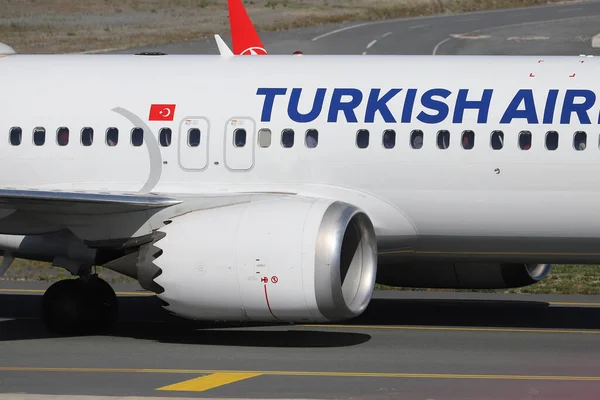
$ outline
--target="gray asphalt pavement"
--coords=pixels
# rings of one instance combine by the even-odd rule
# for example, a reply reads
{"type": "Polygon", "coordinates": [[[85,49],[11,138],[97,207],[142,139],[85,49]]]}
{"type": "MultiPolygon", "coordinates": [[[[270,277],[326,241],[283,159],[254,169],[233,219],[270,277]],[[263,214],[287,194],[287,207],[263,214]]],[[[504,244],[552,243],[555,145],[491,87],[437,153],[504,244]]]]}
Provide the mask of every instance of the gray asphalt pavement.
{"type": "MultiPolygon", "coordinates": [[[[273,54],[290,54],[297,49],[307,54],[414,54],[425,55],[434,54],[482,54],[561,55],[600,54],[600,49],[591,48],[591,38],[600,32],[600,2],[596,1],[490,11],[383,21],[331,24],[315,27],[275,32],[265,32],[260,34],[267,51],[273,54]]],[[[143,51],[160,51],[172,54],[218,54],[214,39],[198,39],[182,43],[159,45],[119,51],[114,53],[133,53],[143,51]]],[[[224,37],[226,42],[230,44],[230,37],[224,37]]]]}
{"type": "Polygon", "coordinates": [[[413,292],[378,292],[368,309],[361,317],[341,325],[283,325],[195,323],[174,318],[162,310],[156,298],[140,292],[138,287],[119,285],[121,317],[113,333],[105,336],[81,337],[57,337],[47,333],[38,318],[41,294],[48,284],[0,282],[0,393],[20,393],[125,396],[180,396],[276,398],[382,398],[392,396],[404,399],[496,399],[519,398],[560,398],[597,399],[600,394],[600,355],[598,351],[600,336],[600,296],[556,296],[413,292]],[[172,385],[201,377],[216,377],[220,384],[207,390],[203,380],[173,387],[172,385]],[[240,374],[252,374],[248,379],[235,381],[240,374]]]}
{"type": "MultiPolygon", "coordinates": [[[[378,292],[365,314],[342,325],[249,325],[194,323],[164,313],[155,297],[139,293],[139,288],[119,284],[121,317],[112,335],[87,337],[58,337],[48,334],[38,318],[41,296],[48,283],[0,282],[0,392],[72,395],[269,398],[464,399],[600,399],[600,296],[553,296],[418,292],[378,292]]],[[[557,54],[596,54],[598,50],[591,47],[591,38],[600,32],[600,1],[458,15],[335,25],[261,34],[271,54],[289,54],[298,48],[309,54],[557,54]]],[[[217,53],[213,40],[199,40],[120,52],[159,51],[170,53],[217,53]]]]}

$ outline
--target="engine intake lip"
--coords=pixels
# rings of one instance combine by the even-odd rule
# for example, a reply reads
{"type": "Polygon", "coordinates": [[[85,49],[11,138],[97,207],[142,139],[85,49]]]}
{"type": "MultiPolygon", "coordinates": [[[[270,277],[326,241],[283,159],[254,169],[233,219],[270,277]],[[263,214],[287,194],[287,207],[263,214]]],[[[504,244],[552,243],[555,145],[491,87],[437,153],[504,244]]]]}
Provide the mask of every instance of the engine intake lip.
{"type": "Polygon", "coordinates": [[[315,277],[316,299],[319,310],[323,316],[331,321],[341,320],[355,317],[363,313],[370,301],[374,287],[377,269],[377,243],[373,225],[367,215],[354,206],[341,202],[334,202],[327,208],[319,228],[315,258],[315,277]]]}
{"type": "Polygon", "coordinates": [[[550,264],[526,264],[526,269],[531,279],[537,282],[545,278],[548,274],[551,268],[550,264]]]}

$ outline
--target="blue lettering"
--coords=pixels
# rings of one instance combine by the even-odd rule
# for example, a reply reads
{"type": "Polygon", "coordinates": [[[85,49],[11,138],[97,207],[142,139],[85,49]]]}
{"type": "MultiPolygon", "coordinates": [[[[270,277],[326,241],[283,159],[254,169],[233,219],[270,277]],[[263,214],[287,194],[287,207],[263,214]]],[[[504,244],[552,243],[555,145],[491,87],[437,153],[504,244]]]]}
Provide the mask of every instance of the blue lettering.
{"type": "Polygon", "coordinates": [[[416,97],[417,89],[408,89],[407,91],[406,98],[404,103],[401,122],[404,123],[410,123],[411,121],[412,114],[416,97]]]}
{"type": "Polygon", "coordinates": [[[585,124],[590,124],[591,122],[587,111],[594,105],[596,98],[595,92],[588,90],[566,90],[565,99],[563,105],[560,122],[562,124],[570,124],[571,113],[575,112],[579,119],[580,123],[585,124]],[[582,97],[584,98],[584,102],[575,104],[575,98],[582,97]]]}
{"type": "Polygon", "coordinates": [[[271,119],[272,112],[275,96],[280,95],[285,95],[288,89],[285,88],[258,88],[257,95],[265,95],[265,99],[263,105],[261,116],[261,122],[269,122],[271,119]]]}
{"type": "Polygon", "coordinates": [[[298,111],[300,97],[302,90],[301,88],[293,88],[288,105],[288,115],[294,122],[305,123],[314,121],[321,113],[325,96],[326,90],[325,88],[321,88],[317,89],[311,110],[307,113],[303,114],[298,111]]]}
{"type": "Polygon", "coordinates": [[[337,122],[337,118],[340,111],[344,113],[347,122],[357,122],[357,119],[354,110],[361,103],[363,96],[362,92],[360,90],[353,88],[337,88],[333,91],[327,122],[337,122]],[[346,102],[342,102],[342,96],[351,96],[352,99],[346,102]]]}
{"type": "Polygon", "coordinates": [[[377,89],[371,89],[371,91],[367,102],[365,116],[365,123],[370,123],[374,122],[375,115],[376,111],[380,113],[386,123],[395,123],[396,120],[390,111],[386,103],[393,98],[397,94],[402,90],[400,89],[391,89],[380,98],[379,97],[381,89],[377,89]]]}
{"type": "Polygon", "coordinates": [[[441,122],[448,116],[449,110],[448,105],[441,101],[433,99],[433,97],[438,96],[446,99],[451,93],[449,90],[439,88],[435,89],[430,89],[424,93],[421,99],[421,104],[425,107],[438,112],[434,115],[428,114],[423,111],[418,114],[417,119],[422,122],[432,124],[441,122]]]}
{"type": "Polygon", "coordinates": [[[519,118],[526,118],[528,123],[537,125],[538,121],[537,113],[533,97],[533,91],[530,89],[520,89],[512,100],[501,119],[500,123],[504,124],[507,123],[511,123],[512,119],[519,118]],[[524,103],[525,109],[521,110],[518,109],[521,103],[524,103]]]}
{"type": "Polygon", "coordinates": [[[489,111],[493,90],[491,89],[484,89],[481,101],[470,101],[466,99],[469,91],[468,89],[460,89],[457,96],[457,99],[453,117],[453,123],[463,123],[464,110],[469,109],[475,109],[479,110],[478,114],[477,123],[487,123],[489,111]]]}
{"type": "Polygon", "coordinates": [[[548,98],[547,97],[543,118],[543,124],[552,124],[553,120],[554,113],[559,90],[554,89],[549,91],[548,98]]]}

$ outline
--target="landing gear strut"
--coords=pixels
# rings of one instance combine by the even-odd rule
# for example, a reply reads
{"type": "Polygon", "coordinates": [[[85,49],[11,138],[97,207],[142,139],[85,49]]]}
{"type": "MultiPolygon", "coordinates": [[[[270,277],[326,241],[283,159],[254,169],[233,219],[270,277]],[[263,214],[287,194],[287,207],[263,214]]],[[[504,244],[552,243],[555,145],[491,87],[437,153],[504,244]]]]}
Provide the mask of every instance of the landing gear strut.
{"type": "Polygon", "coordinates": [[[88,275],[77,279],[63,280],[55,283],[45,292],[42,302],[42,319],[50,331],[60,334],[89,334],[100,333],[109,329],[116,320],[118,309],[116,294],[108,283],[95,275],[88,275]]]}

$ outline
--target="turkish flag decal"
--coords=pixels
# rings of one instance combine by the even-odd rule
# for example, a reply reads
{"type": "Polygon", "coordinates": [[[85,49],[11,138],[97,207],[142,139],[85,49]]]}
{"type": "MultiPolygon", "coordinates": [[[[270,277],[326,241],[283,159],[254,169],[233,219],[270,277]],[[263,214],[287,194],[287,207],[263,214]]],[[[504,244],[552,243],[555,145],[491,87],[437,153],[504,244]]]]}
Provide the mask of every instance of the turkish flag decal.
{"type": "Polygon", "coordinates": [[[152,104],[150,108],[149,117],[149,121],[173,121],[174,117],[175,110],[176,104],[152,104]]]}

